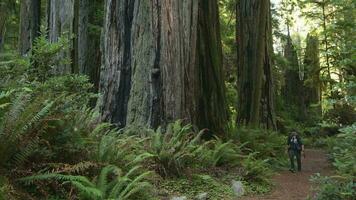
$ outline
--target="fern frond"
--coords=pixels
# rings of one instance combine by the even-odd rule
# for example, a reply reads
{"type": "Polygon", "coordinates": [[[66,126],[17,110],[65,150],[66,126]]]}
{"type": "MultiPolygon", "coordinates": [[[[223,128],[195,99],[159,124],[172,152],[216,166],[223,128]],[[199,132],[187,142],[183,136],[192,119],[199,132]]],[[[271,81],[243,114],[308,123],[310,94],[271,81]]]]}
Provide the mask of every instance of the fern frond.
{"type": "Polygon", "coordinates": [[[108,183],[108,175],[111,173],[115,172],[116,176],[120,177],[121,175],[121,170],[117,167],[112,165],[108,165],[102,169],[97,182],[97,186],[102,193],[105,193],[107,191],[108,183]]]}
{"type": "Polygon", "coordinates": [[[70,183],[78,189],[81,195],[87,197],[85,198],[94,199],[103,199],[103,193],[100,189],[93,187],[89,187],[85,185],[82,184],[82,182],[74,181],[70,181],[70,183]]]}
{"type": "MultiPolygon", "coordinates": [[[[46,106],[41,109],[30,121],[26,123],[22,129],[22,133],[24,133],[38,122],[49,113],[54,103],[53,101],[48,102],[50,103],[46,103],[46,106]]],[[[17,139],[18,136],[15,135],[16,138],[13,139],[17,139]]]]}
{"type": "Polygon", "coordinates": [[[87,177],[81,176],[65,175],[56,173],[50,173],[46,174],[42,174],[30,176],[18,179],[18,181],[23,182],[28,185],[32,184],[36,181],[47,180],[53,179],[54,180],[65,182],[72,182],[74,181],[82,183],[84,185],[92,187],[95,187],[95,185],[89,181],[89,180],[87,177]]]}
{"type": "Polygon", "coordinates": [[[35,152],[38,147],[39,141],[39,139],[38,138],[34,138],[22,149],[20,149],[18,153],[16,153],[14,157],[12,162],[13,162],[15,166],[21,165],[28,157],[29,156],[35,152]]]}

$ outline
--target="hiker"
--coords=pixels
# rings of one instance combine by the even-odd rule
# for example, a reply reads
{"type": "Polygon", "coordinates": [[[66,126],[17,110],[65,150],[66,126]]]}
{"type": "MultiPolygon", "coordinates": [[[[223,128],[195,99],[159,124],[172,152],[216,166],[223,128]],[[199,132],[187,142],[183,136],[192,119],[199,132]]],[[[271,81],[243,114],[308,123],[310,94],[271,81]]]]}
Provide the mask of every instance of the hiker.
{"type": "Polygon", "coordinates": [[[291,166],[290,171],[294,173],[295,171],[295,167],[294,160],[296,156],[297,161],[298,171],[301,171],[301,158],[302,152],[304,156],[304,146],[300,137],[296,131],[292,131],[288,138],[287,142],[288,148],[288,153],[290,160],[290,162],[291,166]]]}

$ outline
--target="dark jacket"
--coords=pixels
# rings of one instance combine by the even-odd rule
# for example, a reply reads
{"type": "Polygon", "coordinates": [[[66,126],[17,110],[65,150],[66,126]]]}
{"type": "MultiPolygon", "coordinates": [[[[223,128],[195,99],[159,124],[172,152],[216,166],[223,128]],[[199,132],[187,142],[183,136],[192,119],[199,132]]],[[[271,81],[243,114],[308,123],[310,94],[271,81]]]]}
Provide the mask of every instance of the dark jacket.
{"type": "Polygon", "coordinates": [[[288,150],[300,151],[302,150],[302,146],[303,144],[301,139],[299,135],[290,135],[288,138],[287,142],[288,148],[288,150]]]}

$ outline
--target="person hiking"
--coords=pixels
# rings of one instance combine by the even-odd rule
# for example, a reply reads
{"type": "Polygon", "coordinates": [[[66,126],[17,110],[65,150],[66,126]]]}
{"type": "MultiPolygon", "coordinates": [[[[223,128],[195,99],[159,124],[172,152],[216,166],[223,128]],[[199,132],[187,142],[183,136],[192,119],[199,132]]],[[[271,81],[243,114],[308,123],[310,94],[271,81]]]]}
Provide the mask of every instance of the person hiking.
{"type": "Polygon", "coordinates": [[[304,156],[304,146],[302,142],[301,138],[296,131],[292,131],[288,138],[287,142],[288,148],[288,153],[290,160],[290,164],[291,166],[290,171],[294,173],[295,171],[295,166],[294,161],[296,157],[297,163],[298,171],[301,171],[301,158],[302,152],[304,156]]]}

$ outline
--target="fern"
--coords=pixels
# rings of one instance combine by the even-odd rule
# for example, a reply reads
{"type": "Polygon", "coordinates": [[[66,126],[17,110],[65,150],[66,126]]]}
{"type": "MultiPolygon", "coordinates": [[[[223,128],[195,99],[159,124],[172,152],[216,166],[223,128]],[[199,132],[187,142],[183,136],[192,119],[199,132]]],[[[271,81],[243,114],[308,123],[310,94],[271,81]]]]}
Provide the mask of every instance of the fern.
{"type": "Polygon", "coordinates": [[[55,180],[65,183],[69,183],[73,185],[83,197],[94,200],[111,199],[116,199],[123,200],[127,199],[133,195],[145,191],[149,191],[151,184],[145,181],[146,178],[151,175],[151,172],[147,171],[136,176],[135,175],[141,167],[138,166],[134,167],[127,173],[124,176],[121,171],[118,167],[112,165],[108,165],[102,169],[97,180],[90,181],[87,177],[81,176],[65,175],[56,173],[35,175],[19,179],[20,182],[24,182],[26,184],[32,184],[36,181],[55,180]]]}
{"type": "Polygon", "coordinates": [[[200,138],[203,133],[202,131],[197,134],[194,133],[191,125],[182,125],[182,121],[179,120],[174,123],[168,125],[166,133],[161,133],[161,127],[151,134],[150,139],[150,145],[148,149],[147,149],[149,157],[153,159],[156,164],[158,172],[163,176],[180,176],[188,165],[194,165],[194,154],[195,150],[199,147],[200,138]]]}

